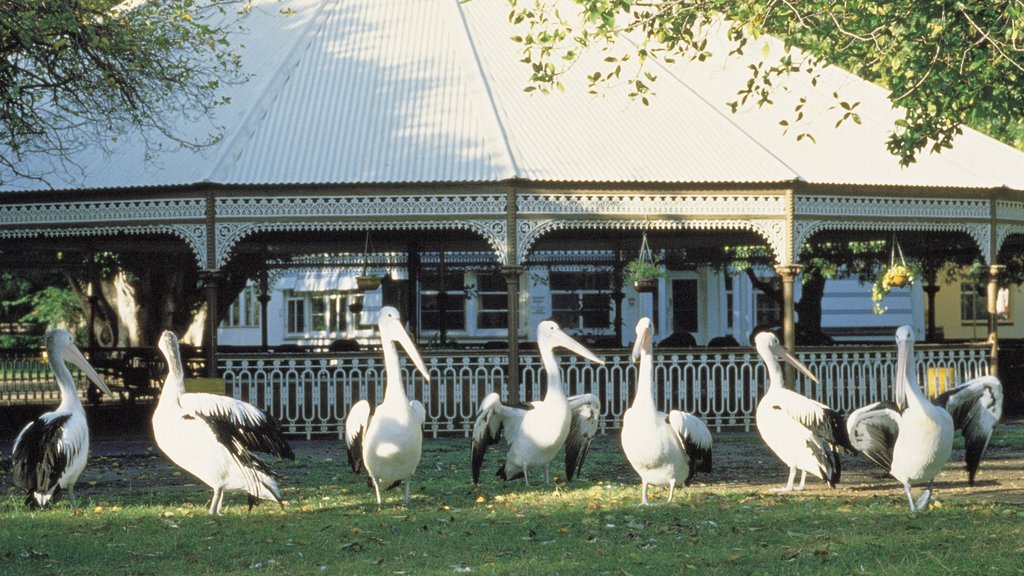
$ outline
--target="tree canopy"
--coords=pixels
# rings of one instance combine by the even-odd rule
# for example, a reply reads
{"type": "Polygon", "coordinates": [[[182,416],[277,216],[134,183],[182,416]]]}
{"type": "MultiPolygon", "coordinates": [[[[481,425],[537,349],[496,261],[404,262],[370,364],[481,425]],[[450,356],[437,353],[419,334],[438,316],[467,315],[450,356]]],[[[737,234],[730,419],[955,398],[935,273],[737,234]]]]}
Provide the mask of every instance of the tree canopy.
{"type": "MultiPolygon", "coordinates": [[[[219,136],[214,128],[206,139],[188,140],[180,138],[174,127],[180,122],[204,117],[225,99],[217,93],[222,82],[242,80],[239,60],[227,38],[249,6],[249,0],[142,0],[120,4],[114,0],[5,0],[0,13],[0,183],[16,177],[45,180],[46,174],[26,170],[24,159],[32,155],[47,155],[57,164],[69,162],[70,154],[85,147],[102,146],[136,128],[154,128],[176,146],[199,147],[215,142],[219,136]]],[[[167,144],[147,142],[147,147],[167,144]]]]}
{"type": "MultiPolygon", "coordinates": [[[[891,91],[890,100],[904,112],[891,129],[887,147],[906,166],[925,149],[936,151],[950,147],[964,125],[973,125],[1012,143],[1024,143],[1021,112],[1024,108],[1024,0],[958,0],[950,3],[931,0],[894,0],[886,3],[867,0],[811,0],[799,2],[772,0],[572,0],[578,15],[566,14],[544,0],[509,0],[512,10],[509,17],[527,30],[516,38],[532,71],[530,90],[560,88],[559,75],[577,63],[584,50],[605,50],[605,67],[588,76],[593,87],[609,81],[625,80],[632,88],[632,96],[646,102],[655,85],[656,75],[643,65],[653,60],[706,59],[709,55],[705,32],[713,22],[727,22],[730,54],[743,52],[753,38],[766,33],[780,37],[786,44],[786,52],[777,59],[752,68],[748,83],[737,87],[737,100],[751,100],[759,105],[770,103],[773,86],[781,77],[794,73],[817,74],[825,64],[840,64],[861,77],[880,83],[891,91]],[[622,63],[628,59],[640,63],[625,74],[622,63]]],[[[840,120],[860,121],[853,102],[845,105],[840,120]]]]}

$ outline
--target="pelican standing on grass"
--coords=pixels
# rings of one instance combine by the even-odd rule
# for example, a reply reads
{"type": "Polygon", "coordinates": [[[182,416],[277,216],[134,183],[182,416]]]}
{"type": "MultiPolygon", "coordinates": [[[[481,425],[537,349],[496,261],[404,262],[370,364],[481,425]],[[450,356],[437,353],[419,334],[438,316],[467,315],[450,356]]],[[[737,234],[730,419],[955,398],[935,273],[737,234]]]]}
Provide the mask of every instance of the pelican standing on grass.
{"type": "Polygon", "coordinates": [[[641,477],[641,505],[648,505],[648,485],[669,486],[669,493],[667,501],[671,502],[677,481],[689,486],[695,471],[711,473],[711,459],[712,439],[709,429],[698,417],[673,409],[668,415],[657,410],[653,390],[653,333],[650,318],[642,317],[636,327],[636,339],[631,356],[634,362],[639,361],[636,392],[631,407],[624,412],[621,436],[622,448],[629,462],[641,477]]]}
{"type": "Polygon", "coordinates": [[[32,508],[43,507],[58,500],[60,491],[65,489],[72,506],[74,506],[74,485],[86,465],[89,449],[89,431],[84,409],[77,393],[75,380],[65,362],[69,362],[77,367],[107,395],[111,392],[74,343],[70,334],[65,329],[54,329],[47,333],[45,340],[48,362],[61,393],[61,402],[54,411],[43,414],[25,426],[16,439],[12,450],[14,484],[28,493],[24,503],[32,508]]]}
{"type": "Polygon", "coordinates": [[[841,471],[840,450],[853,450],[842,419],[838,413],[829,407],[784,387],[783,369],[776,356],[798,369],[814,382],[819,380],[780,343],[777,337],[770,332],[760,332],[755,337],[755,346],[766,366],[769,377],[769,385],[756,410],[756,422],[759,433],[767,445],[790,468],[787,485],[780,491],[793,491],[796,472],[801,471],[800,485],[794,490],[804,490],[807,472],[825,481],[832,489],[840,481],[841,471]]]}
{"type": "Polygon", "coordinates": [[[537,343],[547,377],[547,388],[543,399],[525,404],[503,404],[498,393],[487,394],[480,406],[472,435],[472,476],[474,484],[478,484],[484,456],[489,445],[498,442],[504,434],[508,448],[506,459],[497,472],[502,479],[511,480],[522,476],[529,487],[529,466],[543,466],[545,484],[550,484],[550,464],[560,449],[565,445],[566,479],[570,481],[581,468],[593,437],[596,433],[600,411],[600,401],[595,394],[583,394],[567,398],[562,383],[558,363],[554,354],[554,347],[562,347],[596,363],[603,364],[602,360],[581,344],[569,336],[552,320],[544,320],[537,327],[537,343]]]}
{"type": "Polygon", "coordinates": [[[860,453],[887,470],[892,476],[903,484],[911,512],[927,508],[932,496],[932,481],[950,457],[953,435],[953,419],[946,410],[929,402],[917,385],[916,372],[913,353],[914,335],[910,326],[901,326],[896,333],[898,350],[894,390],[895,404],[887,401],[877,402],[854,411],[848,418],[847,425],[853,444],[860,453]],[[915,483],[928,483],[927,487],[916,501],[912,498],[911,487],[915,483]]]}
{"type": "Polygon", "coordinates": [[[261,500],[274,500],[284,508],[275,472],[253,452],[264,452],[281,458],[294,459],[294,453],[282,433],[276,419],[251,404],[225,396],[205,393],[186,393],[178,340],[174,333],[165,330],[157,344],[166,361],[168,372],[152,421],[156,443],[169,459],[213,489],[213,494],[208,512],[212,515],[222,513],[224,493],[227,489],[246,491],[249,510],[261,500]]]}
{"type": "Polygon", "coordinates": [[[382,503],[381,491],[403,484],[403,504],[409,504],[410,481],[420,461],[423,435],[422,428],[425,418],[425,409],[421,402],[408,399],[401,377],[396,342],[400,343],[428,383],[430,378],[421,356],[403,326],[396,308],[386,306],[381,308],[378,322],[386,375],[384,399],[375,409],[364,399],[356,403],[351,407],[345,423],[345,436],[349,463],[354,473],[359,473],[365,466],[370,484],[374,490],[378,509],[382,503]]]}
{"type": "Polygon", "coordinates": [[[944,407],[952,416],[955,429],[960,430],[965,439],[965,466],[968,473],[968,484],[973,486],[978,468],[989,443],[995,426],[1002,417],[1003,393],[1001,382],[994,375],[977,378],[941,394],[933,401],[936,405],[944,407]]]}

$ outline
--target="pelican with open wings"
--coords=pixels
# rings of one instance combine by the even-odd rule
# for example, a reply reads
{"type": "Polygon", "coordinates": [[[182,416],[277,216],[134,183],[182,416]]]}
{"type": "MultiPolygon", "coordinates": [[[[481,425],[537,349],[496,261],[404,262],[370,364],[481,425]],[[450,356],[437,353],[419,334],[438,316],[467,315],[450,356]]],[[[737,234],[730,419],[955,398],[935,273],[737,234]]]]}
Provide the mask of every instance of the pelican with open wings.
{"type": "Polygon", "coordinates": [[[929,402],[917,384],[913,347],[914,335],[909,325],[897,329],[896,338],[898,350],[894,391],[895,403],[888,401],[877,402],[863,407],[851,413],[847,420],[849,435],[855,447],[860,453],[888,471],[892,476],[903,484],[911,512],[927,508],[932,496],[932,482],[950,456],[954,430],[953,419],[946,410],[929,402]],[[926,482],[928,486],[917,500],[912,498],[911,485],[926,482]]]}
{"type": "Polygon", "coordinates": [[[168,372],[152,421],[155,440],[160,449],[176,464],[199,479],[214,490],[208,513],[222,514],[224,492],[229,489],[246,491],[250,511],[260,500],[274,500],[283,506],[276,473],[253,452],[261,452],[294,460],[294,453],[283,435],[276,419],[251,404],[225,396],[205,393],[186,393],[178,339],[172,332],[164,331],[158,344],[168,366],[168,372]]]}
{"type": "Polygon", "coordinates": [[[591,441],[597,430],[600,411],[600,400],[594,393],[566,397],[554,351],[555,347],[562,347],[596,363],[603,364],[602,360],[581,344],[569,336],[553,320],[545,320],[537,326],[537,343],[547,377],[547,389],[543,399],[525,404],[504,404],[497,393],[488,394],[481,403],[473,429],[472,444],[472,475],[474,483],[478,483],[484,456],[489,445],[498,442],[504,434],[508,448],[506,459],[497,472],[499,477],[509,480],[523,476],[526,484],[530,486],[528,468],[540,466],[544,469],[545,485],[550,483],[550,464],[561,448],[565,445],[566,479],[570,481],[581,468],[591,441]]]}
{"type": "Polygon", "coordinates": [[[110,391],[73,342],[71,335],[64,329],[53,329],[46,336],[47,359],[61,394],[61,402],[55,410],[41,415],[23,428],[14,443],[12,460],[15,485],[27,492],[25,504],[33,508],[46,506],[57,498],[61,490],[65,490],[74,507],[74,485],[87,463],[89,448],[89,431],[84,409],[77,393],[75,380],[65,362],[69,362],[77,367],[107,395],[110,391]]]}
{"type": "Polygon", "coordinates": [[[975,477],[994,430],[1002,415],[1003,391],[1000,380],[993,376],[982,376],[943,393],[934,400],[935,405],[944,407],[952,416],[955,429],[960,430],[965,439],[964,455],[969,485],[974,486],[975,477]]]}
{"type": "Polygon", "coordinates": [[[425,407],[417,400],[409,401],[402,381],[396,342],[401,344],[417,368],[429,383],[430,377],[419,353],[402,324],[397,310],[389,306],[381,308],[378,322],[387,380],[383,402],[374,409],[365,399],[355,403],[351,408],[345,422],[345,435],[349,463],[354,473],[360,473],[365,466],[379,508],[382,503],[381,491],[403,484],[403,503],[409,504],[410,480],[420,462],[422,446],[422,428],[425,418],[425,407]]]}
{"type": "Polygon", "coordinates": [[[654,395],[653,358],[653,331],[650,319],[645,317],[638,322],[636,329],[637,338],[632,351],[632,359],[639,362],[636,392],[631,407],[624,412],[621,436],[621,444],[627,459],[641,477],[641,505],[648,505],[648,485],[669,486],[667,502],[671,502],[677,481],[689,486],[695,471],[711,472],[712,437],[706,425],[697,417],[678,410],[673,410],[666,414],[657,410],[654,395]]]}
{"type": "Polygon", "coordinates": [[[759,433],[767,445],[789,468],[788,482],[783,491],[793,491],[796,471],[801,471],[801,481],[796,490],[804,489],[807,472],[825,481],[832,488],[840,481],[841,469],[840,452],[845,449],[853,451],[841,415],[829,407],[784,387],[783,368],[776,359],[777,355],[817,383],[817,378],[779,342],[778,338],[770,332],[760,332],[755,337],[755,346],[768,371],[769,385],[756,410],[756,422],[759,433]]]}

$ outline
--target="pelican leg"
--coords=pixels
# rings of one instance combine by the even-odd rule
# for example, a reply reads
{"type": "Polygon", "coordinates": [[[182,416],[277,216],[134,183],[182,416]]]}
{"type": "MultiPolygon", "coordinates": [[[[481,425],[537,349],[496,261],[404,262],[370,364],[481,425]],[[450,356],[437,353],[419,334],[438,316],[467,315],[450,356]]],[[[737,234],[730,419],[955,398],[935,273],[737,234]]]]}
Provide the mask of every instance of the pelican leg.
{"type": "Polygon", "coordinates": [[[796,474],[796,468],[791,466],[787,484],[784,488],[776,488],[771,490],[773,491],[786,492],[793,491],[794,487],[794,483],[796,474]]]}
{"type": "Polygon", "coordinates": [[[210,507],[207,514],[212,515],[220,515],[219,503],[222,493],[222,488],[215,486],[211,501],[210,507]]]}
{"type": "Polygon", "coordinates": [[[911,487],[909,483],[905,482],[904,485],[904,489],[908,500],[909,506],[911,512],[916,512],[915,503],[911,493],[911,487]]]}
{"type": "Polygon", "coordinates": [[[669,487],[669,493],[667,501],[669,503],[671,502],[673,497],[675,484],[675,480],[673,479],[674,480],[670,480],[669,487]]]}
{"type": "Polygon", "coordinates": [[[641,480],[641,487],[642,499],[640,505],[643,506],[649,506],[648,495],[648,482],[641,480]]]}
{"type": "Polygon", "coordinates": [[[410,501],[410,483],[411,482],[407,481],[403,483],[403,504],[408,505],[410,501]]]}
{"type": "Polygon", "coordinates": [[[382,507],[382,499],[378,480],[374,477],[370,475],[370,479],[374,489],[378,510],[382,507]]]}
{"type": "Polygon", "coordinates": [[[531,487],[531,486],[528,475],[528,467],[524,465],[523,468],[523,475],[525,483],[527,487],[531,487]]]}
{"type": "Polygon", "coordinates": [[[923,492],[916,502],[916,508],[919,510],[927,509],[931,499],[932,493],[932,485],[930,482],[929,485],[923,492]]]}
{"type": "Polygon", "coordinates": [[[550,477],[549,466],[547,463],[544,467],[545,483],[546,486],[550,485],[551,483],[550,477]]]}
{"type": "Polygon", "coordinates": [[[69,484],[67,487],[67,494],[69,502],[72,508],[77,508],[77,506],[74,493],[73,484],[69,484]]]}
{"type": "Polygon", "coordinates": [[[803,489],[804,491],[807,472],[803,469],[801,472],[801,478],[799,486],[795,489],[798,491],[802,491],[803,489]]]}

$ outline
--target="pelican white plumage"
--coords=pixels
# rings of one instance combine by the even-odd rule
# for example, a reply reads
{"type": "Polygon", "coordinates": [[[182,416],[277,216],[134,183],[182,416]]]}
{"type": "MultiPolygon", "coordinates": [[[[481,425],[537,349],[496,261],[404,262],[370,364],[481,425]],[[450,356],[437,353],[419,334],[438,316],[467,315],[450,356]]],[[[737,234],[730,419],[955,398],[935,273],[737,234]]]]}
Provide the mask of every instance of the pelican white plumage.
{"type": "Polygon", "coordinates": [[[523,476],[527,486],[530,485],[528,471],[529,466],[543,466],[545,483],[550,485],[550,464],[561,448],[565,445],[566,480],[571,480],[581,469],[591,441],[597,430],[600,411],[600,400],[594,393],[566,397],[554,351],[555,347],[562,347],[596,363],[603,364],[601,359],[567,334],[553,320],[544,320],[537,327],[537,343],[547,377],[547,388],[543,399],[525,404],[504,404],[497,393],[489,393],[481,403],[473,429],[472,444],[472,475],[474,484],[478,483],[483,460],[488,446],[499,441],[504,433],[508,449],[506,459],[497,472],[498,477],[509,480],[523,476]]]}
{"type": "Polygon", "coordinates": [[[631,356],[634,362],[639,361],[636,392],[631,407],[624,412],[621,436],[621,444],[627,459],[641,477],[641,505],[648,505],[648,485],[669,486],[669,493],[667,501],[671,502],[677,481],[689,486],[695,471],[711,472],[712,437],[708,428],[699,418],[678,410],[671,410],[668,415],[657,410],[653,390],[653,331],[650,318],[642,317],[636,327],[636,339],[631,356]]]}
{"type": "Polygon", "coordinates": [[[840,451],[852,449],[843,420],[837,412],[825,405],[785,388],[782,367],[776,359],[776,355],[795,367],[816,383],[818,379],[783,346],[775,335],[769,332],[760,332],[755,337],[755,346],[766,366],[769,377],[769,385],[756,410],[756,422],[759,433],[768,446],[790,469],[787,485],[781,491],[792,491],[797,470],[802,471],[798,490],[804,489],[807,472],[822,479],[832,488],[840,481],[841,471],[840,451]]]}
{"type": "Polygon", "coordinates": [[[401,377],[396,342],[401,344],[416,367],[429,383],[430,378],[420,354],[403,326],[398,312],[394,307],[381,307],[378,323],[383,353],[386,376],[384,399],[375,409],[364,399],[352,406],[346,419],[345,434],[349,462],[353,472],[360,473],[365,466],[370,484],[374,490],[378,509],[382,503],[381,491],[403,484],[403,504],[409,504],[410,481],[420,461],[422,446],[422,428],[425,418],[425,409],[421,402],[408,399],[401,377]]]}
{"type": "Polygon", "coordinates": [[[968,484],[974,486],[975,477],[996,425],[1002,417],[1003,392],[1000,380],[992,375],[977,378],[941,394],[933,401],[936,405],[944,407],[952,416],[955,429],[960,430],[965,439],[965,466],[968,473],[968,484]]]}
{"type": "Polygon", "coordinates": [[[901,326],[896,333],[898,351],[894,391],[895,403],[887,401],[877,402],[854,411],[847,419],[847,427],[854,446],[859,452],[888,471],[892,476],[903,484],[911,512],[926,508],[931,499],[933,480],[950,457],[953,435],[953,419],[946,410],[929,402],[917,385],[913,346],[914,334],[910,326],[901,326]],[[916,501],[912,497],[911,486],[918,483],[928,483],[927,487],[916,501]]]}
{"type": "Polygon", "coordinates": [[[85,412],[77,393],[75,380],[65,362],[69,362],[77,367],[107,395],[111,392],[74,343],[71,334],[61,328],[48,331],[45,340],[48,362],[61,393],[61,402],[55,410],[43,414],[26,425],[15,440],[12,457],[14,484],[27,492],[25,503],[32,508],[44,507],[58,499],[61,489],[67,492],[70,502],[74,507],[74,485],[87,463],[90,439],[85,412]]]}
{"type": "Polygon", "coordinates": [[[294,459],[294,455],[275,418],[251,404],[225,396],[205,393],[186,393],[178,340],[174,333],[165,330],[158,343],[169,369],[152,421],[156,443],[169,459],[213,489],[213,494],[208,512],[212,515],[222,513],[225,490],[241,490],[246,492],[249,510],[261,500],[273,500],[284,507],[275,472],[253,452],[267,453],[281,458],[294,459]]]}

